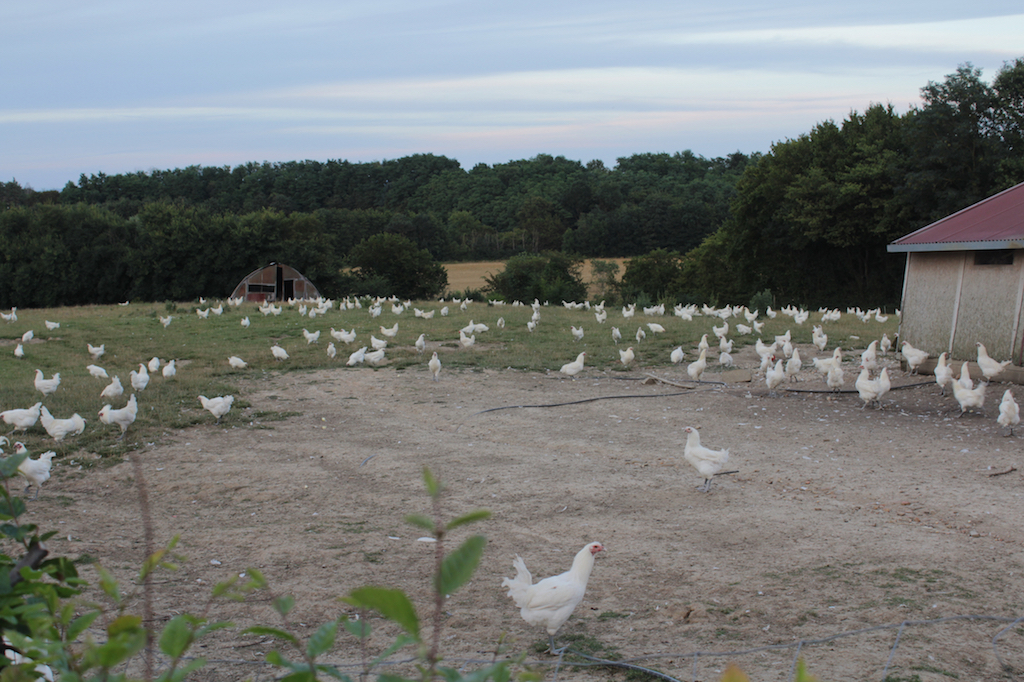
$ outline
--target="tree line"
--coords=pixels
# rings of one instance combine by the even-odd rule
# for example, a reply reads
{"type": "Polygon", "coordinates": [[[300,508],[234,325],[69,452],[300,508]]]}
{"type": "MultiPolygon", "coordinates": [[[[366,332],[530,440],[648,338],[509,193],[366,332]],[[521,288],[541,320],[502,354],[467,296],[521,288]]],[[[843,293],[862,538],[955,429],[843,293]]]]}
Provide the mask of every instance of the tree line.
{"type": "MultiPolygon", "coordinates": [[[[810,305],[872,305],[898,302],[904,259],[885,252],[886,243],[1024,179],[1024,58],[1004,65],[990,84],[970,64],[922,88],[923,104],[900,115],[889,105],[875,104],[838,122],[824,121],[800,137],[775,143],[769,153],[707,159],[691,152],[638,154],[618,159],[614,168],[547,155],[465,170],[454,159],[426,154],[373,163],[302,161],[85,176],[58,191],[36,192],[15,182],[0,183],[0,306],[104,303],[126,299],[188,299],[229,290],[248,272],[272,260],[289,263],[310,277],[322,291],[337,295],[366,284],[351,275],[353,248],[377,234],[401,237],[387,242],[439,261],[498,259],[557,251],[576,257],[634,257],[624,277],[624,293],[685,301],[744,301],[767,288],[780,302],[810,305]]],[[[387,287],[386,278],[375,276],[375,286],[387,287]]]]}

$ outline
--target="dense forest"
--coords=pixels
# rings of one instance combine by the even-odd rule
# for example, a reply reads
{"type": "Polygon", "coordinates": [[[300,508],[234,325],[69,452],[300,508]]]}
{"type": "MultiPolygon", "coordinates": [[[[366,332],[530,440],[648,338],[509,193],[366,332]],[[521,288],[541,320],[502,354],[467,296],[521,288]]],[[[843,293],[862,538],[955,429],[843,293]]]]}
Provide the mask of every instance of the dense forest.
{"type": "Polygon", "coordinates": [[[678,301],[744,302],[767,288],[780,304],[876,305],[897,303],[904,259],[885,253],[889,241],[1024,180],[1024,58],[1005,65],[988,84],[970,64],[922,88],[923,104],[902,115],[878,103],[839,122],[827,121],[795,139],[776,142],[768,153],[708,159],[690,152],[637,154],[618,159],[614,168],[547,155],[467,170],[445,156],[417,155],[370,164],[340,160],[249,163],[235,167],[200,167],[111,175],[83,175],[59,191],[36,192],[13,181],[0,184],[0,307],[103,303],[127,299],[184,300],[227,293],[248,272],[270,261],[289,262],[331,296],[360,292],[365,283],[351,275],[353,249],[376,234],[396,235],[436,261],[495,259],[557,251],[581,257],[635,257],[625,279],[631,294],[678,301]],[[653,259],[660,263],[656,280],[641,278],[653,259]]]}

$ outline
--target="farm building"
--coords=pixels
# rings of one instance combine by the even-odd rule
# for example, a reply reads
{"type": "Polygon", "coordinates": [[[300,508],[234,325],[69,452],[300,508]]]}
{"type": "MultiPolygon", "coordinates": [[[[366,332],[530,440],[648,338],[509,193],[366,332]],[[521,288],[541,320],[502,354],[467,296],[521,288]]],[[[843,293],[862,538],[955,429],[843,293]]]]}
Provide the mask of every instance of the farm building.
{"type": "Polygon", "coordinates": [[[292,298],[303,299],[319,298],[319,291],[306,277],[290,266],[275,263],[271,264],[256,270],[248,275],[237,285],[232,294],[232,298],[243,298],[248,301],[260,302],[265,301],[285,301],[292,298]]]}
{"type": "Polygon", "coordinates": [[[905,252],[907,256],[902,301],[901,338],[935,355],[947,350],[953,358],[967,359],[976,356],[976,341],[984,343],[991,357],[1002,360],[1011,359],[1016,366],[1024,364],[1024,240],[1024,187],[1022,183],[924,227],[889,244],[888,252],[905,252]]]}

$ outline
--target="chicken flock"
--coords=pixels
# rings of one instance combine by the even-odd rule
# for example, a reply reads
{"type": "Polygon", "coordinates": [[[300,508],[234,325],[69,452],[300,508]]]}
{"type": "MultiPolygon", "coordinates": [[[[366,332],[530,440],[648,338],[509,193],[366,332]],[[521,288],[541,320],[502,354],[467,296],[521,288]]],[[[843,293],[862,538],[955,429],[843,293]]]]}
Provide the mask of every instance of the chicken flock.
{"type": "MultiPolygon", "coordinates": [[[[791,390],[856,393],[863,408],[883,409],[893,387],[889,371],[898,371],[882,359],[897,348],[887,334],[870,341],[858,355],[836,346],[830,351],[826,325],[841,318],[838,310],[821,310],[821,324],[813,325],[809,347],[796,348],[790,331],[770,339],[763,338],[764,321],[745,307],[676,306],[671,314],[689,323],[702,316],[714,321],[693,350],[676,344],[665,359],[695,382],[717,381],[716,358],[719,371],[736,367],[734,344],[753,346],[758,362],[752,376],[763,382],[766,398],[791,390]],[[858,370],[848,390],[846,374],[851,365],[858,370]]],[[[555,635],[582,600],[598,553],[606,549],[601,542],[591,542],[577,552],[568,571],[536,582],[518,554],[513,563],[516,575],[501,582],[528,625],[543,627],[556,654],[555,635]]],[[[173,380],[178,372],[175,362],[154,357],[131,370],[127,386],[98,363],[108,351],[105,343],[83,349],[83,374],[107,382],[97,396],[106,403],[95,413],[102,424],[116,427],[122,439],[137,418],[152,381],[173,380]]],[[[372,332],[330,327],[326,353],[333,361],[345,345],[359,348],[339,354],[347,366],[385,364],[388,352],[401,344],[400,321],[387,326],[376,323],[388,303],[392,316],[411,311],[416,318],[431,319],[437,310],[422,310],[393,297],[367,301],[366,309],[376,328],[372,332]]],[[[984,344],[978,343],[975,364],[981,374],[976,382],[969,363],[941,353],[931,369],[941,396],[951,395],[962,416],[970,412],[984,413],[986,390],[1011,363],[993,359],[984,344]]],[[[42,398],[29,407],[12,407],[0,412],[0,419],[15,433],[26,433],[38,424],[56,444],[83,434],[88,422],[78,413],[55,417],[44,403],[61,388],[61,374],[47,375],[35,368],[33,386],[42,398]]],[[[680,461],[691,465],[701,480],[698,490],[708,494],[714,479],[737,471],[723,471],[731,458],[730,448],[713,449],[704,445],[697,426],[685,426],[680,461]]],[[[614,345],[623,340],[623,332],[616,326],[585,328],[582,322],[567,329],[565,348],[576,348],[557,372],[574,380],[586,373],[591,351],[580,350],[593,335],[610,333],[614,345]]],[[[442,380],[440,352],[447,346],[471,354],[479,339],[491,334],[489,325],[471,321],[446,343],[433,340],[426,366],[434,383],[442,380]]],[[[41,486],[49,480],[55,451],[47,451],[33,459],[23,442],[15,443],[15,454],[26,456],[17,469],[38,498],[41,486]]],[[[649,335],[671,337],[672,328],[654,321],[636,325],[635,344],[617,350],[616,366],[626,371],[638,366],[649,335]]],[[[995,421],[1009,438],[1021,420],[1013,388],[1004,389],[995,421]]],[[[339,302],[323,299],[300,303],[300,314],[312,319],[326,315],[336,304],[343,310],[361,310],[364,301],[349,298],[339,302]]],[[[897,352],[907,367],[900,380],[905,382],[925,367],[931,355],[900,339],[897,352]]],[[[234,396],[197,396],[198,403],[220,423],[233,407],[234,396]]],[[[595,325],[604,325],[609,315],[603,304],[563,302],[565,308],[593,313],[595,325]]],[[[790,316],[795,327],[804,324],[812,313],[796,308],[766,309],[765,317],[790,316]]],[[[542,321],[544,305],[536,301],[532,304],[512,303],[513,307],[530,305],[532,311],[524,333],[535,333],[542,321]]],[[[268,354],[276,363],[287,363],[292,357],[279,341],[267,344],[268,354]]],[[[32,332],[25,332],[15,351],[16,362],[25,362],[27,343],[31,349],[32,332]]],[[[233,371],[246,371],[251,363],[237,355],[229,355],[224,364],[233,371]]],[[[302,328],[303,346],[318,346],[321,330],[302,328]]],[[[428,333],[421,333],[408,347],[419,355],[428,350],[428,333]]],[[[885,320],[881,311],[850,310],[865,322],[885,320]]],[[[438,311],[446,318],[455,306],[465,312],[471,302],[454,299],[438,311]]],[[[284,306],[265,303],[255,309],[264,316],[282,314],[284,306]]],[[[621,310],[623,330],[639,314],[634,304],[621,310]]],[[[223,305],[196,311],[200,320],[223,314],[223,305]]],[[[644,307],[644,316],[666,316],[665,306],[644,307]]],[[[247,314],[240,322],[244,329],[257,326],[247,314]]],[[[174,316],[158,318],[164,329],[173,324],[174,316]]],[[[494,325],[503,331],[507,323],[502,315],[494,325]]],[[[47,320],[46,327],[51,333],[61,327],[47,320]]],[[[712,441],[727,440],[727,434],[714,434],[712,441]]],[[[0,446],[10,444],[6,436],[0,436],[0,446]]],[[[231,300],[228,305],[238,307],[243,302],[231,300]]]]}

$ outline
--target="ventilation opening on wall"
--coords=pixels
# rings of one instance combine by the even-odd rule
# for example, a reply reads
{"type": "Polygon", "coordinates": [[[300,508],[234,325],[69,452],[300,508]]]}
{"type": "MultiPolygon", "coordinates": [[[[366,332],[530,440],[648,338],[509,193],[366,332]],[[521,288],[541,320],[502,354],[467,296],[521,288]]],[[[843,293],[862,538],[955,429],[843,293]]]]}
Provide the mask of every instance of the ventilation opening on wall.
{"type": "Polygon", "coordinates": [[[996,250],[976,251],[974,255],[974,264],[979,266],[986,265],[1013,265],[1014,259],[1014,250],[996,250]]]}

